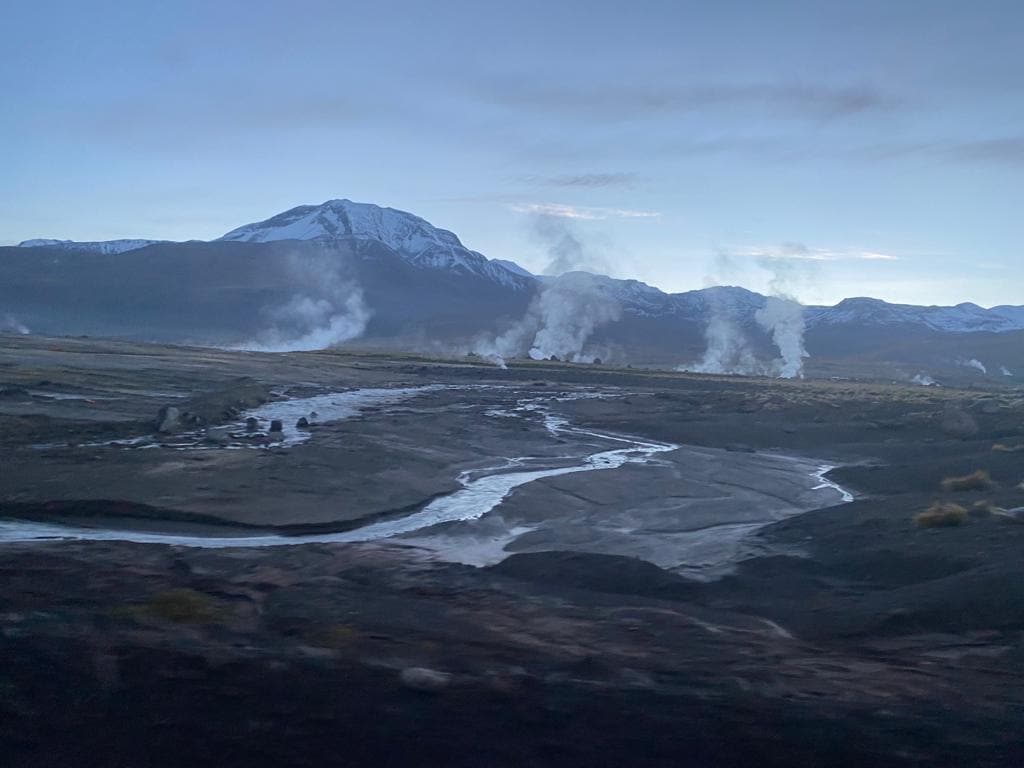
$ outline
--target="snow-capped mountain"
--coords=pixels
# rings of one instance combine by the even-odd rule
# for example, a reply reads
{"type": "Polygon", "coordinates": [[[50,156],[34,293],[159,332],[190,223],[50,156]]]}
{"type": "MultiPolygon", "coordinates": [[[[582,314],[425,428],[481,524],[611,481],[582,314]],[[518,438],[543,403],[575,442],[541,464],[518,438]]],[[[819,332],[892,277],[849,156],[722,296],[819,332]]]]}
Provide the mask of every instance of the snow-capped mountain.
{"type": "Polygon", "coordinates": [[[1024,329],[1024,307],[1011,307],[1007,306],[985,309],[972,303],[963,303],[952,307],[891,304],[874,298],[849,298],[832,307],[807,307],[805,316],[809,328],[846,325],[895,326],[915,326],[948,333],[1006,332],[1024,329]]]}
{"type": "Polygon", "coordinates": [[[262,243],[282,240],[327,241],[346,239],[371,240],[380,242],[392,249],[413,265],[436,269],[445,269],[474,273],[518,290],[527,287],[532,277],[528,272],[512,262],[489,260],[480,253],[467,249],[453,232],[435,227],[422,218],[400,210],[335,198],[320,205],[299,206],[260,222],[244,225],[225,234],[219,241],[256,242],[262,243]]]}
{"type": "MultiPolygon", "coordinates": [[[[361,307],[363,342],[444,353],[463,349],[550,309],[542,292],[558,278],[533,274],[511,261],[492,260],[465,247],[456,235],[407,212],[344,200],[331,200],[319,205],[305,205],[233,230],[214,241],[171,242],[141,239],[100,242],[29,240],[16,247],[0,247],[0,333],[84,334],[189,343],[234,344],[273,323],[307,321],[310,311],[343,313],[350,304],[361,307]]],[[[1024,307],[963,304],[952,307],[924,307],[889,303],[872,298],[850,298],[832,307],[805,307],[806,347],[820,372],[832,365],[869,365],[879,375],[927,374],[933,380],[1017,379],[1024,370],[1024,307]]],[[[767,358],[774,354],[772,339],[755,319],[767,297],[740,287],[722,286],[671,294],[639,281],[590,274],[584,281],[571,274],[554,295],[572,294],[574,284],[585,298],[568,314],[587,323],[591,311],[618,318],[597,326],[591,340],[604,358],[672,366],[702,358],[710,320],[724,318],[756,355],[767,358]],[[615,302],[614,313],[590,301],[603,297],[615,302]]]]}
{"type": "Polygon", "coordinates": [[[109,254],[123,253],[166,241],[143,239],[122,239],[107,241],[78,241],[51,239],[42,238],[23,241],[17,245],[22,248],[35,248],[42,247],[53,248],[73,252],[87,252],[109,254]]]}

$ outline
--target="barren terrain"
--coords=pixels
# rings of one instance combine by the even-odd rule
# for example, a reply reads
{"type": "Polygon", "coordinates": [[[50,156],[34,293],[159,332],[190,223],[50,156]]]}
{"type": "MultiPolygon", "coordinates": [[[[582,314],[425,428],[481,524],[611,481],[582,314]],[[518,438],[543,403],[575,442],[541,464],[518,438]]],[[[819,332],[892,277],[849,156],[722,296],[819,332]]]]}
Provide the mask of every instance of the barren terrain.
{"type": "Polygon", "coordinates": [[[335,352],[271,355],[76,339],[0,336],[0,747],[11,765],[180,765],[202,760],[229,765],[751,765],[1011,765],[1024,758],[1024,527],[1012,511],[1024,503],[1024,392],[1015,389],[953,390],[864,382],[759,380],[545,363],[513,364],[507,371],[477,362],[335,352]],[[913,519],[937,500],[965,510],[957,525],[927,528],[913,519]],[[989,478],[962,490],[942,490],[942,479],[979,470],[989,478]],[[281,433],[270,429],[274,414],[288,414],[281,433]],[[297,426],[308,402],[319,410],[297,426]]]}

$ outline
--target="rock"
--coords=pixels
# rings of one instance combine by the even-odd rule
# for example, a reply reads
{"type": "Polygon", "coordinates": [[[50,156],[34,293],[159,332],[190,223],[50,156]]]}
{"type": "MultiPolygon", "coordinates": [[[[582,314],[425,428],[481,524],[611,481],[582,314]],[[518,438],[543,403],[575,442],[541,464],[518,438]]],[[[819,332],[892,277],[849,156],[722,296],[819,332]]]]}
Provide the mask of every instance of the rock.
{"type": "Polygon", "coordinates": [[[246,431],[250,433],[256,432],[259,428],[259,424],[258,420],[254,417],[248,417],[245,422],[246,431]]]}
{"type": "Polygon", "coordinates": [[[162,433],[171,433],[176,431],[182,427],[180,410],[174,406],[164,406],[158,412],[155,424],[157,432],[162,433]]]}
{"type": "Polygon", "coordinates": [[[310,423],[312,424],[317,422],[319,418],[319,414],[315,411],[311,411],[308,418],[310,423]]]}
{"type": "Polygon", "coordinates": [[[309,420],[305,417],[300,417],[296,423],[296,428],[301,429],[307,429],[310,425],[309,420]]]}
{"type": "Polygon", "coordinates": [[[232,442],[231,427],[216,427],[207,429],[205,435],[206,441],[219,445],[224,445],[232,442]]]}
{"type": "Polygon", "coordinates": [[[408,688],[423,692],[435,693],[441,691],[449,685],[451,680],[451,674],[423,667],[410,667],[402,670],[400,677],[401,682],[408,688]]]}
{"type": "Polygon", "coordinates": [[[975,419],[960,407],[950,404],[943,411],[939,425],[942,432],[953,437],[967,438],[975,435],[979,432],[979,427],[975,419]]]}
{"type": "Polygon", "coordinates": [[[278,419],[273,419],[270,424],[269,431],[273,433],[275,432],[279,433],[283,432],[283,424],[282,420],[278,419]]]}

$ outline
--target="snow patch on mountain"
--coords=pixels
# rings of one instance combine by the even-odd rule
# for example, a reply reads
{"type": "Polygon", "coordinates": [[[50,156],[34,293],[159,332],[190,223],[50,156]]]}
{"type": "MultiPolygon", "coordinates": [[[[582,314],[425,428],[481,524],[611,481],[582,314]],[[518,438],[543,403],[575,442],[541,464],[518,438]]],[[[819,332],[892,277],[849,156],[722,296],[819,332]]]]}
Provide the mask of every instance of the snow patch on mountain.
{"type": "Polygon", "coordinates": [[[455,270],[479,275],[515,289],[526,288],[532,281],[532,276],[520,267],[509,262],[489,260],[480,253],[467,249],[453,232],[435,227],[420,217],[400,210],[335,198],[320,205],[299,206],[260,222],[244,225],[225,234],[219,241],[264,242],[287,240],[305,240],[329,241],[349,238],[378,241],[390,247],[410,263],[426,268],[455,270]]]}
{"type": "Polygon", "coordinates": [[[40,238],[27,240],[20,242],[17,247],[28,248],[41,247],[56,248],[67,251],[78,252],[91,252],[105,254],[117,254],[137,250],[150,245],[166,242],[158,240],[142,239],[122,239],[106,241],[76,241],[40,238]]]}
{"type": "Polygon", "coordinates": [[[988,310],[972,303],[963,303],[952,307],[893,304],[877,299],[863,297],[846,299],[833,307],[808,307],[806,314],[808,327],[857,324],[876,325],[904,325],[919,326],[947,333],[1006,332],[1024,329],[1024,307],[998,307],[988,310]]]}

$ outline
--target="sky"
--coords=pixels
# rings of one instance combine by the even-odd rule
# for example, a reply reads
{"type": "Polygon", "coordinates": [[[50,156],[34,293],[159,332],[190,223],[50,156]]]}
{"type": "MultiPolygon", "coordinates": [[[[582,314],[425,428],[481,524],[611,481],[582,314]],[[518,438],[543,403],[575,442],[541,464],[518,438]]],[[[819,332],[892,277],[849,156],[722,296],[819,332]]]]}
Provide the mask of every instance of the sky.
{"type": "Polygon", "coordinates": [[[344,198],[407,210],[457,234],[468,247],[540,272],[550,260],[538,231],[551,218],[563,220],[585,246],[589,267],[675,291],[733,283],[821,304],[863,295],[916,304],[1024,304],[1024,3],[1008,1],[887,0],[883,2],[575,2],[259,2],[38,2],[5,7],[0,62],[0,245],[37,237],[88,240],[121,238],[208,239],[298,205],[344,198]]]}

